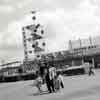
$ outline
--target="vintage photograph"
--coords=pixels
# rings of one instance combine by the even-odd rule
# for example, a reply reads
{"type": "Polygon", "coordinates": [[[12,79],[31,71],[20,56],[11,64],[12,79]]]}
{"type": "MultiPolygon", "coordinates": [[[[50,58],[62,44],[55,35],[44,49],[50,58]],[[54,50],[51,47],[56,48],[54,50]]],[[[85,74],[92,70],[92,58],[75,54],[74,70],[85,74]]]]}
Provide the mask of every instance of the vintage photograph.
{"type": "Polygon", "coordinates": [[[0,0],[0,100],[100,100],[100,0],[0,0]]]}

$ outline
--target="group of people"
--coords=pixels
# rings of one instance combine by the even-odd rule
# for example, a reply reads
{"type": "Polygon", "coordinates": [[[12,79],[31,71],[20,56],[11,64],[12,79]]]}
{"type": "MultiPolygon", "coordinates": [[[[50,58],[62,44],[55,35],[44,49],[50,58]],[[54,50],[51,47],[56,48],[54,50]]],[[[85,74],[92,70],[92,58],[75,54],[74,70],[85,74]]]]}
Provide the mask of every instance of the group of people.
{"type": "MultiPolygon", "coordinates": [[[[38,72],[36,73],[37,75],[37,77],[35,81],[34,82],[36,87],[38,88],[39,92],[42,92],[42,88],[41,88],[43,84],[46,84],[47,89],[49,93],[51,93],[56,92],[62,88],[64,88],[64,84],[63,77],[61,73],[60,71],[60,73],[56,71],[56,69],[53,65],[49,65],[49,66],[45,64],[45,68],[44,66],[40,66],[40,68],[38,72]]],[[[88,76],[95,75],[94,71],[93,70],[93,66],[91,62],[89,65],[88,75],[90,75],[88,76]]]]}
{"type": "Polygon", "coordinates": [[[41,73],[37,73],[38,75],[38,76],[35,81],[37,83],[35,84],[39,91],[40,92],[42,92],[42,87],[41,89],[42,85],[42,84],[46,84],[47,89],[49,93],[57,92],[57,91],[61,89],[59,88],[64,88],[64,85],[63,78],[62,74],[57,72],[55,67],[51,66],[47,67],[43,69],[43,67],[41,67],[40,72],[41,73]]]}

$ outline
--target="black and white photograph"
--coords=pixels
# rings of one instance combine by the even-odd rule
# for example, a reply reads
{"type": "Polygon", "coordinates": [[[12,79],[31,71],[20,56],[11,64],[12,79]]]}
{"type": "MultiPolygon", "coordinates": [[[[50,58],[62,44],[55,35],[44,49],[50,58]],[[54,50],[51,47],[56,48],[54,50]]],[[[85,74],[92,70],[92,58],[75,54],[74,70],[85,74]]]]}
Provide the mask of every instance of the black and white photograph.
{"type": "Polygon", "coordinates": [[[0,100],[100,100],[100,0],[0,0],[0,100]]]}

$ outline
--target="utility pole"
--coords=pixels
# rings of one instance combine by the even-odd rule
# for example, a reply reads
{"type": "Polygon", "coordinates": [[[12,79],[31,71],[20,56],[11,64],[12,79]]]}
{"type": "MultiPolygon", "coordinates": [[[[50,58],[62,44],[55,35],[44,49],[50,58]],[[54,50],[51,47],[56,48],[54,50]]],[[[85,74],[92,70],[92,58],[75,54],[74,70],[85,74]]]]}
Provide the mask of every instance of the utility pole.
{"type": "Polygon", "coordinates": [[[81,39],[79,39],[80,47],[80,48],[82,55],[82,64],[84,64],[84,53],[82,52],[84,52],[82,48],[82,43],[81,39]]]}
{"type": "Polygon", "coordinates": [[[73,45],[71,40],[69,40],[69,49],[71,52],[72,59],[71,64],[73,67],[74,65],[74,52],[73,45]]]}
{"type": "MultiPolygon", "coordinates": [[[[92,60],[93,67],[95,67],[95,61],[93,56],[91,60],[92,60]]],[[[89,38],[91,48],[93,45],[91,36],[89,38]]]]}

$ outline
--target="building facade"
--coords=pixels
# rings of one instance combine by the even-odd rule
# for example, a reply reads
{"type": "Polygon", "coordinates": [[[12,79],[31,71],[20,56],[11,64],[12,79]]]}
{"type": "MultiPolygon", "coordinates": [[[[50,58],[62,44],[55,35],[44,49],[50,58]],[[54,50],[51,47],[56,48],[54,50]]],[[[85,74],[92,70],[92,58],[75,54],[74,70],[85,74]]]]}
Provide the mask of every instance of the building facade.
{"type": "Polygon", "coordinates": [[[69,44],[69,50],[73,57],[72,64],[73,65],[81,64],[85,62],[92,62],[94,66],[95,67],[99,67],[100,65],[100,60],[99,62],[100,58],[100,36],[98,36],[93,38],[91,37],[90,37],[86,39],[82,39],[71,41],[70,39],[69,44]]]}

